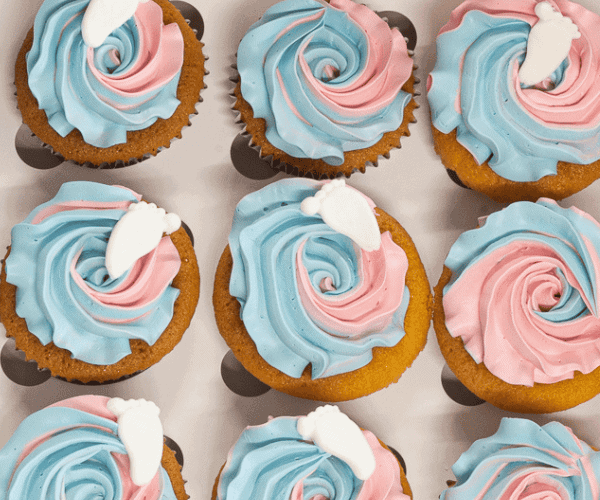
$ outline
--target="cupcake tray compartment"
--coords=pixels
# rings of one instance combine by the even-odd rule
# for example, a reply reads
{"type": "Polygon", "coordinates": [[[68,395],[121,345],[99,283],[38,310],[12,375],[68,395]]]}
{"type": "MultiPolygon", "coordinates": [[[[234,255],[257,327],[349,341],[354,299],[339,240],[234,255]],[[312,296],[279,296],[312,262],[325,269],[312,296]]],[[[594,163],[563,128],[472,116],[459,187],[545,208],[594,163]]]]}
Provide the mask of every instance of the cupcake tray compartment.
{"type": "MultiPolygon", "coordinates": [[[[230,0],[212,1],[188,0],[203,16],[205,53],[210,55],[210,74],[192,127],[186,128],[177,145],[146,161],[123,169],[95,170],[64,162],[49,170],[30,168],[18,155],[14,140],[22,124],[12,85],[17,54],[42,0],[1,1],[0,36],[4,49],[0,58],[0,72],[4,76],[0,94],[0,147],[3,154],[0,175],[0,247],[9,246],[11,228],[26,217],[34,207],[52,198],[64,181],[86,180],[127,186],[180,216],[194,233],[201,279],[199,304],[191,324],[178,346],[155,366],[124,382],[94,387],[71,384],[52,378],[39,385],[27,387],[16,384],[0,371],[0,447],[6,443],[25,416],[62,399],[86,393],[153,400],[160,408],[164,430],[180,447],[185,457],[184,477],[188,494],[194,500],[210,500],[214,481],[230,449],[245,426],[265,423],[269,415],[305,415],[323,403],[295,398],[272,390],[253,397],[241,397],[224,384],[220,368],[229,350],[216,328],[212,303],[214,273],[228,236],[235,207],[241,197],[285,176],[280,171],[271,178],[248,178],[236,170],[231,161],[232,145],[241,130],[230,107],[232,69],[238,44],[248,27],[275,1],[271,0],[230,0]]],[[[402,148],[392,150],[389,158],[362,175],[353,175],[347,183],[360,189],[401,223],[413,239],[423,261],[432,287],[438,282],[447,252],[460,233],[477,226],[477,219],[506,206],[451,182],[433,148],[425,81],[435,62],[435,35],[461,0],[406,0],[400,3],[387,0],[369,0],[368,6],[379,12],[395,10],[410,18],[419,34],[415,52],[416,76],[421,80],[416,123],[410,126],[410,137],[402,138],[402,148]]],[[[484,404],[466,407],[449,398],[442,384],[454,385],[443,373],[445,364],[431,327],[426,348],[396,384],[369,396],[337,405],[341,410],[402,454],[408,469],[408,478],[416,500],[435,500],[453,477],[450,467],[474,440],[494,434],[503,416],[522,416],[484,404]]],[[[526,416],[540,425],[555,419],[573,428],[579,437],[596,446],[600,444],[600,396],[572,409],[555,414],[526,416]]],[[[596,183],[559,204],[564,207],[575,205],[600,220],[600,183],[596,183]]],[[[600,14],[600,4],[595,0],[578,0],[584,7],[600,14]]],[[[4,345],[4,328],[0,325],[0,347],[4,345]]]]}

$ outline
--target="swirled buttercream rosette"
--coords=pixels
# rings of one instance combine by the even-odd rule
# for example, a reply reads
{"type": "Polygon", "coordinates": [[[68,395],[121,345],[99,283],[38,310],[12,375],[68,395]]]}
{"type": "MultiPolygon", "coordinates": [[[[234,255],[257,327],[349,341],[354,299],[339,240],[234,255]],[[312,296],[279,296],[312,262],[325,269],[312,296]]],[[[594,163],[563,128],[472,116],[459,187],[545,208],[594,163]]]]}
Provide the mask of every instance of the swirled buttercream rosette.
{"type": "Polygon", "coordinates": [[[267,10],[261,19],[250,28],[239,45],[237,55],[238,82],[234,92],[235,103],[233,107],[237,112],[251,143],[274,168],[294,175],[321,178],[333,178],[340,174],[349,176],[356,171],[364,172],[367,165],[376,165],[381,156],[389,157],[389,150],[400,147],[400,137],[409,135],[408,126],[415,121],[413,112],[417,105],[413,98],[414,88],[413,64],[403,36],[397,29],[391,29],[375,12],[350,0],[335,0],[325,3],[314,0],[284,0],[267,10]]]}
{"type": "MultiPolygon", "coordinates": [[[[99,46],[93,48],[83,35],[82,27],[92,3],[101,3],[105,0],[45,0],[18,56],[16,68],[17,101],[25,123],[39,139],[57,155],[89,167],[111,168],[130,165],[155,155],[180,136],[182,128],[190,124],[190,117],[198,113],[195,107],[204,84],[204,60],[202,45],[177,9],[166,0],[151,0],[139,3],[133,15],[114,29],[99,46]]],[[[118,2],[112,6],[100,6],[100,11],[123,6],[128,2],[118,2]]]]}
{"type": "Polygon", "coordinates": [[[552,200],[542,199],[536,203],[518,202],[487,217],[479,228],[466,232],[455,242],[446,260],[443,274],[436,288],[434,323],[440,346],[449,366],[463,383],[478,396],[501,408],[515,411],[541,413],[568,409],[598,394],[600,374],[600,328],[599,305],[600,267],[600,225],[589,215],[575,208],[563,209],[552,200]]]}
{"type": "Polygon", "coordinates": [[[410,238],[398,223],[366,197],[338,180],[323,183],[297,179],[276,182],[242,199],[237,207],[228,247],[222,255],[217,271],[213,300],[219,330],[232,351],[248,371],[272,388],[301,397],[326,401],[339,401],[356,398],[383,388],[396,381],[424,347],[430,319],[430,297],[428,281],[418,255],[410,238]]]}
{"type": "Polygon", "coordinates": [[[571,429],[558,422],[552,422],[541,426],[529,420],[512,418],[503,418],[495,435],[475,441],[452,467],[457,480],[456,484],[442,492],[439,500],[507,500],[511,499],[530,500],[545,498],[554,498],[564,500],[575,500],[587,498],[597,498],[599,494],[600,456],[598,452],[577,437],[571,429]]]}
{"type": "Polygon", "coordinates": [[[447,168],[467,187],[483,192],[497,201],[535,200],[544,196],[562,199],[584,188],[600,176],[600,86],[596,77],[600,63],[600,39],[597,28],[600,16],[569,0],[533,0],[497,2],[490,0],[467,0],[454,10],[449,21],[441,30],[437,40],[437,63],[428,80],[428,91],[436,150],[447,168]]]}
{"type": "MultiPolygon", "coordinates": [[[[85,500],[93,498],[131,500],[142,498],[149,500],[187,500],[180,468],[173,452],[166,445],[162,445],[162,458],[159,463],[141,464],[150,467],[149,479],[137,481],[134,471],[139,464],[135,449],[129,447],[123,437],[123,427],[110,408],[115,399],[99,396],[81,396],[62,401],[45,408],[31,415],[22,422],[11,438],[0,451],[0,500],[60,500],[64,499],[85,500]]],[[[142,400],[131,401],[123,403],[156,408],[153,404],[142,400]]],[[[163,438],[162,433],[155,437],[161,446],[163,438]]]]}
{"type": "Polygon", "coordinates": [[[126,188],[87,182],[64,183],[55,198],[36,208],[24,221],[13,228],[11,246],[4,262],[0,287],[0,313],[9,337],[15,338],[17,348],[55,376],[81,382],[109,382],[148,368],[173,349],[189,325],[199,295],[199,273],[191,241],[182,227],[163,237],[163,223],[172,219],[163,210],[141,200],[141,196],[126,188]],[[140,241],[152,239],[149,245],[142,247],[140,241]],[[117,231],[128,219],[127,228],[117,231]]]}
{"type": "Polygon", "coordinates": [[[284,417],[272,418],[263,425],[247,427],[229,453],[227,460],[215,482],[211,500],[291,500],[328,498],[342,500],[409,500],[412,496],[410,487],[401,466],[391,451],[370,432],[355,427],[358,436],[346,434],[345,415],[339,413],[335,407],[324,406],[305,417],[284,417]],[[327,445],[301,433],[301,421],[331,417],[340,432],[327,432],[329,439],[327,445]],[[374,471],[361,480],[356,474],[356,460],[370,454],[374,461],[374,471]],[[365,449],[356,456],[356,440],[362,440],[365,449]]]}

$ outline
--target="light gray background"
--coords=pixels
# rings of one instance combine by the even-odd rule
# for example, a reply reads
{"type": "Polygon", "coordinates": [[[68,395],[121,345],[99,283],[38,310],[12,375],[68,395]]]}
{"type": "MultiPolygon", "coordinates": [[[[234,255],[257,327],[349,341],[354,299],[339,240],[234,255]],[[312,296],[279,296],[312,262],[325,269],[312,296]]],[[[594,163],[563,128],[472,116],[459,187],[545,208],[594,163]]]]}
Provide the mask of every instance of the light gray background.
{"type": "MultiPolygon", "coordinates": [[[[34,207],[52,197],[64,181],[87,180],[126,185],[182,217],[194,231],[201,276],[200,300],[194,319],[182,342],[160,363],[132,380],[101,388],[75,386],[55,379],[35,388],[18,387],[0,373],[0,446],[4,445],[23,418],[46,405],[68,397],[88,393],[153,400],[161,407],[164,430],[182,446],[186,460],[183,472],[189,494],[193,500],[209,500],[214,480],[232,444],[246,425],[262,423],[270,416],[305,414],[319,405],[272,391],[258,398],[242,398],[230,392],[220,379],[220,361],[228,349],[216,329],[211,300],[215,268],[226,242],[235,205],[243,196],[273,181],[249,181],[234,170],[229,157],[230,144],[240,129],[230,108],[231,69],[238,42],[250,25],[272,4],[273,0],[188,0],[200,10],[205,20],[205,54],[209,56],[204,102],[198,105],[199,114],[169,150],[142,164],[114,171],[95,171],[66,163],[51,171],[37,171],[25,165],[16,154],[13,140],[21,122],[14,95],[14,62],[41,0],[2,0],[0,68],[1,163],[0,170],[0,248],[10,245],[10,228],[25,218],[34,207]]],[[[408,466],[408,477],[416,500],[435,500],[452,477],[450,466],[473,440],[492,434],[503,416],[512,416],[487,404],[473,408],[461,407],[447,397],[441,387],[440,374],[444,363],[431,329],[427,347],[397,384],[370,396],[339,405],[343,411],[402,453],[408,466]]],[[[422,95],[410,137],[402,139],[402,149],[393,151],[389,160],[382,160],[379,167],[351,177],[350,184],[362,190],[405,226],[418,247],[432,286],[438,281],[446,253],[459,234],[475,225],[478,217],[503,207],[478,194],[461,189],[450,181],[433,150],[427,101],[422,95]]],[[[459,0],[369,0],[368,5],[375,10],[397,10],[411,17],[420,36],[415,54],[420,91],[424,92],[426,77],[435,62],[435,36],[459,0]]],[[[573,427],[580,436],[600,446],[600,398],[595,399],[567,412],[531,418],[541,423],[556,419],[573,427]]],[[[564,206],[576,205],[600,220],[599,183],[560,203],[564,206]]],[[[600,13],[598,0],[579,0],[585,7],[600,13]]]]}

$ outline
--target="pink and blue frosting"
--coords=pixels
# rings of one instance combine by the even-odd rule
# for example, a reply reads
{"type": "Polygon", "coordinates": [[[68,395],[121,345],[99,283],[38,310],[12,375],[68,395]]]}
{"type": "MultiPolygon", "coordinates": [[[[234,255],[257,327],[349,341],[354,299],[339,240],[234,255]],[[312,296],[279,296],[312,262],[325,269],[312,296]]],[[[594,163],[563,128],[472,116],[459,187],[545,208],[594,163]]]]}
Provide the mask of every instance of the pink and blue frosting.
{"type": "Polygon", "coordinates": [[[451,248],[445,263],[452,272],[452,278],[444,289],[443,303],[447,330],[452,336],[461,338],[467,351],[477,363],[483,363],[490,372],[510,384],[531,386],[535,383],[553,383],[573,378],[575,372],[590,373],[600,365],[600,224],[589,215],[575,208],[563,209],[552,200],[540,199],[537,203],[517,202],[487,217],[479,228],[463,233],[451,248]]]}
{"type": "Polygon", "coordinates": [[[140,3],[134,16],[110,34],[103,44],[94,50],[83,41],[81,25],[89,0],[45,0],[35,19],[33,44],[27,56],[28,84],[39,105],[46,113],[50,126],[63,137],[75,129],[79,130],[87,144],[103,148],[127,142],[127,132],[148,128],[159,118],[170,118],[180,103],[176,95],[184,54],[183,38],[177,24],[164,25],[161,7],[152,1],[140,3]]]}
{"type": "Polygon", "coordinates": [[[56,403],[31,415],[22,422],[6,445],[0,451],[0,500],[90,500],[94,499],[115,500],[177,500],[171,481],[162,465],[152,481],[145,485],[136,487],[130,476],[130,461],[124,444],[118,436],[117,418],[106,407],[109,398],[98,396],[82,396],[56,403]]]}
{"type": "Polygon", "coordinates": [[[586,165],[600,160],[600,82],[597,77],[600,67],[600,16],[568,0],[547,0],[555,10],[572,19],[582,36],[573,42],[568,56],[549,78],[540,85],[524,86],[519,82],[518,71],[525,58],[529,34],[538,19],[535,13],[536,0],[467,0],[454,10],[449,21],[442,29],[437,39],[437,60],[428,82],[428,95],[434,127],[446,135],[456,129],[458,142],[469,150],[479,165],[487,161],[492,170],[505,179],[521,182],[536,181],[547,175],[556,175],[558,161],[586,165]]]}
{"type": "Polygon", "coordinates": [[[328,498],[339,500],[409,500],[400,483],[400,470],[398,462],[389,450],[384,449],[372,432],[362,431],[375,456],[377,470],[365,481],[357,478],[348,464],[327,452],[312,442],[306,441],[297,431],[298,417],[277,417],[264,424],[246,428],[230,452],[220,477],[217,492],[217,500],[320,500],[328,498]]]}
{"type": "Polygon", "coordinates": [[[178,252],[169,237],[165,236],[154,250],[139,259],[127,272],[117,279],[110,279],[105,264],[105,251],[113,227],[127,211],[130,204],[139,202],[141,196],[126,188],[89,182],[71,182],[63,184],[54,199],[37,207],[24,221],[13,228],[10,254],[6,260],[6,281],[16,286],[16,313],[26,321],[28,330],[44,345],[53,342],[56,346],[70,351],[75,359],[98,365],[113,364],[131,353],[129,340],[140,339],[151,345],[155,343],[172,319],[174,303],[180,292],[170,284],[178,272],[181,262],[178,252]]]}
{"type": "MultiPolygon", "coordinates": [[[[302,200],[317,193],[323,183],[304,179],[289,179],[274,183],[243,198],[237,206],[229,241],[233,262],[229,291],[241,304],[241,318],[260,355],[272,366],[291,377],[299,378],[307,366],[311,364],[313,380],[356,370],[372,361],[372,348],[394,346],[405,336],[404,322],[410,294],[405,282],[408,260],[403,249],[394,243],[389,232],[383,234],[379,250],[367,252],[359,248],[350,238],[335,231],[324,222],[320,215],[307,216],[300,208],[302,200]]],[[[372,210],[375,205],[367,198],[372,210]]]]}
{"type": "Polygon", "coordinates": [[[371,10],[350,0],[333,0],[328,4],[313,0],[284,0],[269,8],[260,20],[251,27],[240,43],[237,55],[237,65],[241,78],[241,94],[252,107],[254,117],[266,119],[266,137],[273,146],[296,158],[322,159],[330,165],[341,165],[344,161],[344,152],[368,147],[376,143],[384,133],[397,129],[403,121],[404,109],[413,96],[401,89],[412,73],[413,66],[404,38],[398,30],[393,30],[371,10]]]}
{"type": "Polygon", "coordinates": [[[571,429],[557,422],[551,422],[541,427],[530,420],[504,417],[497,432],[490,437],[478,440],[462,455],[452,468],[457,480],[456,484],[442,493],[439,500],[535,500],[544,499],[577,500],[597,500],[600,496],[600,454],[574,435],[571,429]]]}

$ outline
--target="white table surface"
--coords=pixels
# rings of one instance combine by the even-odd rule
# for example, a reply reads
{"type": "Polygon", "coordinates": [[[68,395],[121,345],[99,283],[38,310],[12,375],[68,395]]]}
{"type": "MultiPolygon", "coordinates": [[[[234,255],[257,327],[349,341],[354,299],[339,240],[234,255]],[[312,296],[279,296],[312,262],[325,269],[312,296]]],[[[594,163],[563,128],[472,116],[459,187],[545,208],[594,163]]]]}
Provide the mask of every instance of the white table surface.
{"type": "MultiPolygon", "coordinates": [[[[231,393],[221,380],[220,365],[227,348],[216,327],[211,300],[215,268],[227,239],[235,206],[243,196],[281,177],[265,181],[252,181],[237,173],[230,161],[230,145],[240,129],[231,110],[231,66],[240,37],[274,0],[187,0],[199,9],[205,21],[205,54],[209,57],[204,100],[183,139],[155,158],[125,169],[97,171],[66,163],[52,170],[34,170],[23,163],[15,152],[14,139],[21,122],[14,95],[14,60],[41,0],[3,0],[0,18],[0,107],[0,152],[0,248],[10,245],[10,228],[25,218],[34,207],[52,197],[64,181],[85,180],[126,185],[182,217],[193,230],[201,277],[200,301],[190,327],[175,350],[155,366],[131,380],[104,387],[82,387],[52,379],[37,387],[19,387],[0,373],[0,446],[4,445],[23,418],[49,404],[65,398],[88,393],[154,400],[160,407],[165,432],[181,445],[185,458],[183,473],[192,500],[208,500],[215,478],[230,448],[246,425],[265,423],[268,416],[305,414],[320,405],[272,391],[257,398],[244,398],[231,393]]],[[[404,456],[415,500],[435,500],[453,476],[450,467],[471,442],[494,432],[503,416],[516,416],[487,404],[470,408],[458,405],[445,395],[439,379],[444,362],[431,328],[426,348],[396,385],[359,400],[339,404],[340,408],[404,456]]],[[[405,227],[416,243],[432,286],[438,281],[447,251],[460,233],[475,226],[478,217],[503,207],[477,193],[461,189],[450,181],[433,149],[426,96],[421,96],[410,138],[402,138],[402,149],[392,151],[390,160],[381,160],[380,166],[352,176],[349,183],[365,192],[405,227]]],[[[435,36],[459,0],[369,0],[368,5],[375,10],[397,10],[407,15],[416,25],[419,37],[415,57],[420,92],[435,61],[435,36]]],[[[530,417],[540,424],[556,419],[570,426],[587,441],[600,446],[600,397],[559,414],[530,417]]],[[[560,203],[564,206],[576,205],[600,220],[600,182],[560,203]]],[[[585,7],[600,13],[598,0],[579,0],[585,7]]]]}

